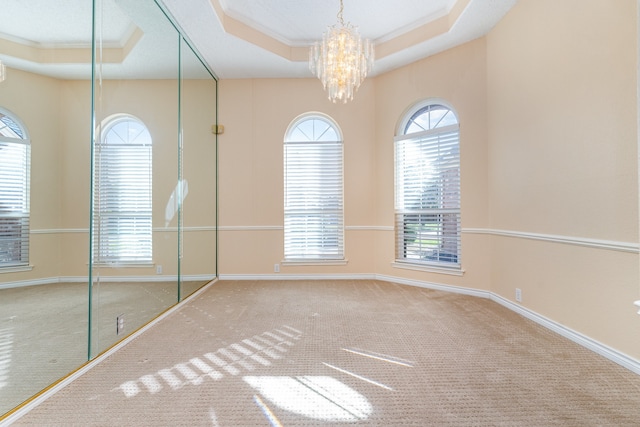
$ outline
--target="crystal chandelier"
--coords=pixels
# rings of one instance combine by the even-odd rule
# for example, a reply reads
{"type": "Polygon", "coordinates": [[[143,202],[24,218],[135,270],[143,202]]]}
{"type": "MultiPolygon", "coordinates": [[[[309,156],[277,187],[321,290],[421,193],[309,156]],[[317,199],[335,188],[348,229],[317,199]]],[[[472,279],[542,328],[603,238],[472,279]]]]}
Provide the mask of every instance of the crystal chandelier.
{"type": "Polygon", "coordinates": [[[350,23],[343,20],[343,1],[340,0],[340,7],[337,17],[339,22],[328,27],[321,42],[316,42],[310,49],[309,68],[321,80],[329,99],[335,103],[340,100],[343,104],[352,99],[354,94],[371,69],[374,61],[374,47],[369,39],[362,40],[357,28],[350,23]]]}

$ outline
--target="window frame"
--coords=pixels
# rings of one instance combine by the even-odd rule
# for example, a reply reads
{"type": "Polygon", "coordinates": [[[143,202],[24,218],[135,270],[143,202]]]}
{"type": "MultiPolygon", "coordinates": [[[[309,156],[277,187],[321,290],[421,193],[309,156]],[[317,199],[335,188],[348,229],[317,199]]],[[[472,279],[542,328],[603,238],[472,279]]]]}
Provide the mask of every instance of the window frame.
{"type": "MultiPolygon", "coordinates": [[[[93,156],[94,168],[93,172],[92,223],[92,264],[103,266],[147,266],[153,264],[153,201],[152,197],[153,183],[153,139],[147,126],[142,120],[131,114],[120,113],[112,115],[103,120],[96,134],[98,137],[93,156]],[[115,146],[106,141],[114,127],[125,122],[131,122],[143,128],[138,135],[147,134],[149,143],[132,144],[128,147],[138,148],[141,153],[131,153],[141,157],[147,156],[148,161],[136,163],[134,167],[124,165],[117,167],[109,163],[109,157],[106,161],[100,160],[104,150],[115,146]],[[110,171],[109,176],[115,181],[122,181],[122,175],[117,175],[114,171],[121,173],[128,167],[137,172],[141,169],[145,168],[148,186],[139,191],[137,186],[142,182],[138,179],[134,184],[130,181],[118,184],[102,183],[101,170],[105,165],[110,171]],[[127,199],[122,195],[129,195],[128,200],[137,200],[133,205],[129,204],[125,209],[116,209],[122,205],[117,199],[127,199]],[[128,249],[121,251],[109,248],[114,247],[114,243],[128,249]],[[131,228],[127,233],[122,233],[122,228],[131,228]],[[121,192],[113,193],[114,189],[125,189],[121,192]],[[100,196],[105,193],[104,201],[100,196]],[[104,202],[104,209],[100,206],[104,202]],[[130,249],[135,246],[135,251],[130,249]]],[[[123,155],[112,148],[112,153],[105,152],[105,156],[117,157],[123,155]]],[[[127,146],[132,140],[123,141],[122,147],[127,146]]]]}
{"type": "MultiPolygon", "coordinates": [[[[309,112],[296,117],[289,125],[285,134],[283,145],[283,171],[284,245],[283,264],[341,264],[346,263],[345,257],[344,230],[344,140],[341,129],[331,117],[319,112],[309,112]],[[315,204],[318,209],[297,207],[295,197],[300,197],[300,190],[296,190],[299,196],[295,196],[296,191],[289,192],[288,178],[290,167],[288,162],[289,156],[289,148],[297,145],[313,151],[322,149],[332,159],[339,161],[338,167],[333,169],[331,165],[324,171],[330,174],[325,176],[326,184],[334,184],[322,188],[332,187],[334,192],[323,192],[321,197],[333,198],[336,203],[327,209],[327,205],[315,204]],[[302,124],[315,119],[327,127],[324,133],[330,130],[335,134],[335,138],[327,140],[296,140],[294,135],[302,124]],[[305,215],[304,211],[308,211],[306,225],[302,226],[300,220],[295,226],[289,219],[297,216],[301,219],[305,215]],[[306,242],[296,244],[292,243],[296,236],[304,236],[306,242]],[[321,234],[315,239],[308,239],[309,231],[321,234]],[[331,231],[325,233],[319,232],[313,228],[326,227],[331,231]],[[320,225],[314,225],[313,220],[318,221],[320,225]],[[326,240],[330,243],[326,245],[321,240],[326,240]]],[[[307,207],[318,200],[305,198],[307,207]]],[[[291,173],[299,174],[299,170],[291,173]]],[[[316,185],[315,191],[321,187],[316,185]]],[[[306,166],[305,170],[311,170],[306,166]]]]}
{"type": "MultiPolygon", "coordinates": [[[[31,141],[29,133],[25,125],[16,114],[4,108],[0,107],[0,115],[8,117],[19,130],[19,135],[13,128],[7,124],[6,126],[13,130],[17,137],[0,135],[0,144],[6,144],[18,149],[23,149],[21,165],[16,165],[16,167],[22,170],[23,174],[20,179],[23,183],[19,187],[21,195],[18,199],[14,199],[13,204],[22,204],[22,210],[14,211],[18,214],[4,217],[13,221],[14,228],[19,227],[19,240],[15,242],[19,249],[11,249],[7,248],[7,252],[12,252],[19,255],[16,257],[0,263],[0,271],[6,272],[15,271],[20,271],[26,268],[30,269],[30,251],[29,247],[30,243],[30,191],[31,141]],[[19,224],[14,223],[17,220],[19,224]]],[[[11,181],[15,181],[15,175],[12,174],[11,181]]]]}
{"type": "Polygon", "coordinates": [[[431,98],[415,104],[404,113],[397,127],[394,139],[394,224],[395,258],[394,267],[424,270],[452,274],[462,274],[461,253],[461,196],[460,167],[460,125],[458,115],[454,108],[444,100],[431,98]],[[401,152],[409,143],[413,143],[422,152],[426,162],[446,158],[440,155],[434,158],[434,151],[440,154],[440,146],[448,150],[446,160],[437,160],[433,168],[422,165],[416,175],[420,177],[413,181],[407,181],[406,174],[407,163],[402,163],[401,152]],[[428,126],[418,126],[415,118],[439,109],[449,110],[440,118],[452,117],[455,122],[448,120],[441,126],[439,120],[434,127],[429,118],[427,122],[428,126]],[[415,225],[418,221],[418,233],[430,234],[431,239],[427,238],[409,249],[411,235],[407,232],[409,225],[415,225]],[[428,183],[435,190],[435,196],[425,196],[428,183]],[[414,204],[419,201],[420,208],[406,207],[410,198],[414,204]],[[413,198],[404,195],[408,190],[407,185],[414,189],[413,198]],[[425,178],[435,169],[436,174],[434,179],[425,178]],[[421,191],[421,195],[415,196],[415,191],[421,191]],[[433,203],[438,203],[436,207],[427,206],[433,203]],[[414,219],[413,223],[409,224],[410,217],[414,219]],[[458,166],[452,169],[451,165],[458,166]]]}

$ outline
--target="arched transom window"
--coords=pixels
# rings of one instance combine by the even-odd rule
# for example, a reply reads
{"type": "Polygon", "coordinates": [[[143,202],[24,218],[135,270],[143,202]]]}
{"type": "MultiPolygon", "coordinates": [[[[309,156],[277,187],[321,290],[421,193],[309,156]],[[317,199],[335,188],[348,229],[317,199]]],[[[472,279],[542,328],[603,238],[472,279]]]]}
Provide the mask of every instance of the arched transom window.
{"type": "Polygon", "coordinates": [[[395,139],[395,213],[396,261],[418,264],[432,264],[442,267],[460,268],[460,169],[459,124],[455,113],[447,106],[437,103],[422,103],[413,108],[403,120],[398,134],[395,139]]]}
{"type": "Polygon", "coordinates": [[[284,251],[285,260],[293,261],[316,260],[340,260],[344,258],[343,229],[343,141],[338,127],[329,117],[318,114],[307,114],[294,120],[286,133],[284,144],[284,251]]]}

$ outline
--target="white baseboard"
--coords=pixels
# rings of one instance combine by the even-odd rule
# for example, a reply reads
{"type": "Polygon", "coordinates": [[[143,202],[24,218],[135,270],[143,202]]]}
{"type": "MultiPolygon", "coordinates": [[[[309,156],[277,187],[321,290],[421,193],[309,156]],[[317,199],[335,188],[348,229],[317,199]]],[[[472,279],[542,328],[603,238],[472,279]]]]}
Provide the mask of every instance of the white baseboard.
{"type": "Polygon", "coordinates": [[[640,361],[552,320],[522,306],[514,303],[495,293],[488,291],[448,285],[377,274],[344,274],[340,275],[322,274],[293,275],[276,273],[264,275],[220,275],[220,280],[359,280],[378,280],[460,294],[489,299],[584,347],[640,375],[640,361]]]}
{"type": "MultiPolygon", "coordinates": [[[[219,280],[377,280],[461,294],[490,299],[495,302],[600,355],[639,375],[640,375],[640,361],[528,309],[512,302],[497,294],[487,291],[408,279],[391,276],[372,274],[363,274],[319,275],[315,274],[301,275],[276,274],[260,275],[230,275],[220,275],[219,280]]],[[[14,412],[8,417],[0,422],[0,426],[8,426],[52,395],[77,378],[176,310],[183,303],[179,303],[104,353],[100,355],[14,412]]],[[[215,282],[214,280],[187,298],[185,302],[195,297],[210,287],[215,282]]]]}
{"type": "MultiPolygon", "coordinates": [[[[0,283],[0,290],[5,289],[61,283],[86,283],[89,277],[83,276],[63,276],[61,277],[52,277],[37,279],[0,283]]],[[[177,282],[178,275],[154,275],[152,276],[100,276],[99,280],[104,283],[127,282],[177,282]]],[[[215,279],[215,274],[204,274],[200,275],[182,275],[182,281],[209,281],[215,279]]],[[[92,281],[96,282],[97,278],[94,276],[92,281]]]]}
{"type": "Polygon", "coordinates": [[[377,275],[375,279],[391,282],[433,289],[491,299],[493,301],[525,317],[554,332],[622,366],[639,375],[640,375],[640,361],[591,338],[543,316],[518,304],[512,302],[493,292],[433,283],[405,279],[389,276],[377,275]]]}
{"type": "Polygon", "coordinates": [[[554,321],[504,298],[502,296],[491,293],[491,299],[497,303],[507,308],[576,343],[626,368],[639,375],[640,375],[640,361],[629,356],[610,347],[591,338],[554,321]]]}
{"type": "Polygon", "coordinates": [[[271,274],[257,274],[253,275],[227,274],[222,274],[219,276],[219,280],[236,280],[241,281],[258,280],[373,280],[376,278],[375,274],[290,274],[275,273],[271,274]]]}

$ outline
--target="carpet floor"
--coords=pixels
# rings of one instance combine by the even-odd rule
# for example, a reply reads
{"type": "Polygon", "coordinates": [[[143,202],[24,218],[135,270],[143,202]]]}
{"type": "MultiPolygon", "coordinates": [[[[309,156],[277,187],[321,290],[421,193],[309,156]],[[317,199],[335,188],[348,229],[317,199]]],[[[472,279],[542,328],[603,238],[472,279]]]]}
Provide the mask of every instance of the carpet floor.
{"type": "Polygon", "coordinates": [[[640,376],[528,320],[490,300],[379,281],[357,280],[349,281],[219,281],[15,422],[14,426],[512,426],[640,426],[640,376]]]}

